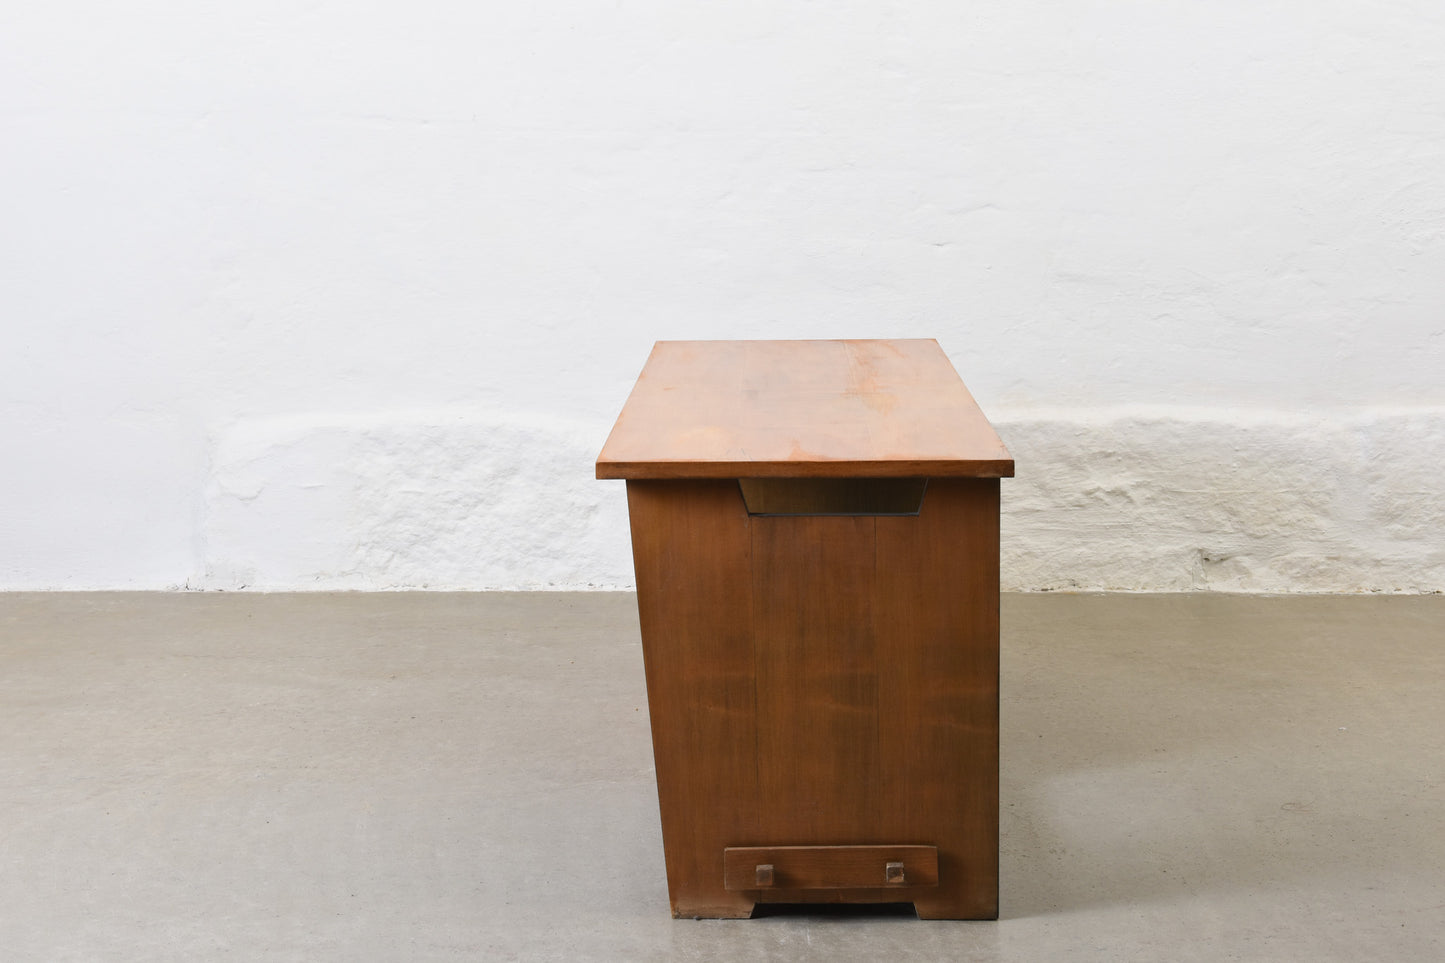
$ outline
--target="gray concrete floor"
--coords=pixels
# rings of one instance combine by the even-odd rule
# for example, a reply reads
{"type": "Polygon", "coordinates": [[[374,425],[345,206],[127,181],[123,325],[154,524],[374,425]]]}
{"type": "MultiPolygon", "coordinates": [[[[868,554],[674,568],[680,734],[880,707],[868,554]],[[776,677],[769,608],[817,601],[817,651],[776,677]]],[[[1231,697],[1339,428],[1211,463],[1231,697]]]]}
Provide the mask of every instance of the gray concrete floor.
{"type": "Polygon", "coordinates": [[[1445,597],[1006,596],[1003,607],[1002,919],[995,923],[924,923],[895,908],[858,913],[812,911],[743,921],[674,921],[668,915],[634,599],[626,594],[0,594],[0,960],[791,960],[798,959],[989,960],[1440,960],[1445,946],[1445,597]]]}

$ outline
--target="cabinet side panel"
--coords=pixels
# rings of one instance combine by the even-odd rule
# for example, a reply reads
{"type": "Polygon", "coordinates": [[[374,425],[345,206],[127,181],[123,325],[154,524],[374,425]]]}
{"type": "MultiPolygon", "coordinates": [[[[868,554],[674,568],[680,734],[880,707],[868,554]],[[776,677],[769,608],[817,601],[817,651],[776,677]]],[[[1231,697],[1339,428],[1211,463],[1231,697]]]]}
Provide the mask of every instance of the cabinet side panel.
{"type": "Polygon", "coordinates": [[[889,839],[939,847],[938,891],[914,903],[924,918],[996,918],[998,906],[998,736],[999,487],[996,479],[932,479],[918,518],[878,518],[877,545],[877,600],[873,618],[879,646],[880,743],[886,792],[883,809],[889,839]]]}
{"type": "Polygon", "coordinates": [[[835,845],[849,843],[906,842],[879,836],[878,674],[873,641],[874,517],[756,517],[752,520],[755,656],[757,668],[759,797],[765,820],[761,836],[737,840],[733,845],[835,845]]]}
{"type": "Polygon", "coordinates": [[[724,889],[723,848],[750,837],[756,809],[756,726],[752,640],[749,520],[735,480],[726,480],[630,481],[627,486],[649,707],[670,896],[674,916],[749,916],[752,899],[724,889]]]}

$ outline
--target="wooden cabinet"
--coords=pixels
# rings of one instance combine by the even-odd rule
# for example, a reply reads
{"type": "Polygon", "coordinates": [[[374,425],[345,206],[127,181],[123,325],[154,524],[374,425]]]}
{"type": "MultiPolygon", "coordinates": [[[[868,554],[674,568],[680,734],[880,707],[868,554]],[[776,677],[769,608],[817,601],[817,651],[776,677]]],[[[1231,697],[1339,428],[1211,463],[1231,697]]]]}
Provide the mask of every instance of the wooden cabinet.
{"type": "Polygon", "coordinates": [[[996,918],[998,907],[998,636],[999,478],[1014,474],[1011,457],[934,341],[658,342],[597,461],[597,477],[626,479],[668,883],[674,916],[742,917],[758,902],[912,902],[922,918],[996,918]]]}

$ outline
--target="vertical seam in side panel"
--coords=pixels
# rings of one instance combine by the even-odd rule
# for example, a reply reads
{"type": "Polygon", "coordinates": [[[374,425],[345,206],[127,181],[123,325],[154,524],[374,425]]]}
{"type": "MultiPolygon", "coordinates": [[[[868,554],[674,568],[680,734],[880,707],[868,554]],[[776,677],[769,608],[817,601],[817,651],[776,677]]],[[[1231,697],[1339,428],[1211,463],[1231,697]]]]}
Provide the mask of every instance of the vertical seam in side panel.
{"type": "MultiPolygon", "coordinates": [[[[756,568],[758,557],[755,541],[758,529],[752,516],[746,513],[746,504],[742,504],[748,536],[748,558],[749,634],[752,652],[751,668],[753,701],[752,716],[754,735],[753,755],[755,772],[753,812],[751,816],[752,825],[757,826],[760,821],[762,807],[764,803],[761,770],[760,738],[762,723],[759,712],[759,691],[758,625],[759,627],[757,580],[756,568]]],[[[749,839],[736,841],[732,845],[754,845],[764,841],[749,839]]],[[[740,485],[737,490],[738,501],[743,502],[740,485]]]]}
{"type": "Polygon", "coordinates": [[[884,709],[881,702],[881,676],[877,619],[879,591],[878,554],[878,517],[869,518],[872,538],[872,569],[873,573],[869,604],[869,621],[874,697],[874,723],[873,730],[875,771],[872,775],[875,781],[874,803],[876,811],[870,815],[875,828],[882,822],[887,788],[883,760],[883,749],[881,739],[881,720],[884,709]]]}

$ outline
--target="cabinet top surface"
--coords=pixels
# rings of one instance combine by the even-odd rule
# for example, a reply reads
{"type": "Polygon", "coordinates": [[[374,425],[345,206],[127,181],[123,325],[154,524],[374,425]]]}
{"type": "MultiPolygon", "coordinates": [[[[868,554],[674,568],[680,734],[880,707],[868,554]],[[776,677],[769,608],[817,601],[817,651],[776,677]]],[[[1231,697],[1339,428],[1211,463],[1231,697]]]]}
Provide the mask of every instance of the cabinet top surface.
{"type": "Polygon", "coordinates": [[[1012,458],[935,340],[757,341],[657,341],[596,463],[597,478],[658,478],[855,476],[1010,477],[1015,472],[1012,458]]]}

